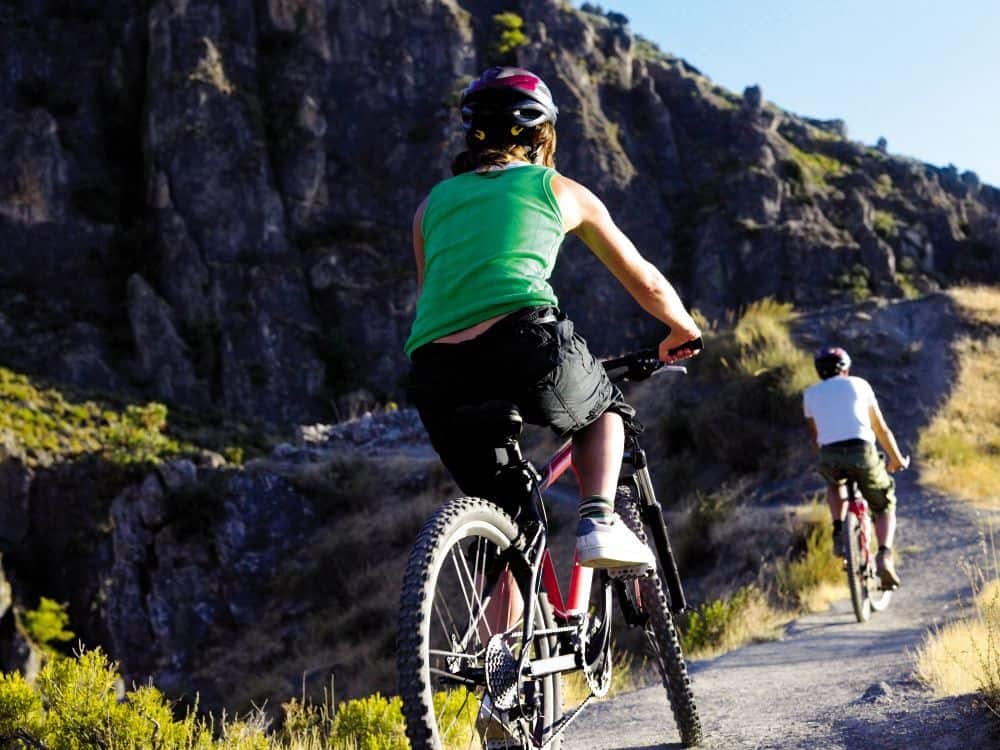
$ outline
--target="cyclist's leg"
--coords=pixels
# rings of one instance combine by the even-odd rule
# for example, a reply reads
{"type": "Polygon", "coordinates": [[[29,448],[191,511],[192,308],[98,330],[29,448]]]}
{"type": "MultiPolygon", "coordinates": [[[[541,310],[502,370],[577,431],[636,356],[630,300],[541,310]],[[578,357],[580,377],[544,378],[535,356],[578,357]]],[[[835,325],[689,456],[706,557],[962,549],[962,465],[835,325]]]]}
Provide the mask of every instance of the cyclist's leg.
{"type": "Polygon", "coordinates": [[[590,353],[584,340],[575,334],[572,322],[562,319],[552,325],[558,347],[557,364],[532,388],[526,400],[540,420],[562,436],[574,436],[573,463],[580,480],[581,500],[577,547],[580,563],[589,567],[616,568],[655,565],[652,553],[614,514],[614,500],[624,447],[625,432],[624,421],[635,414],[625,402],[620,390],[611,383],[601,363],[590,353]]]}
{"type": "Polygon", "coordinates": [[[896,530],[895,504],[895,481],[886,469],[883,459],[873,445],[867,445],[857,461],[860,465],[858,474],[859,488],[866,499],[875,517],[875,533],[879,548],[876,559],[877,570],[884,589],[890,590],[900,585],[900,580],[895,568],[892,549],[896,530]]]}
{"type": "Polygon", "coordinates": [[[882,459],[874,446],[866,446],[863,453],[857,460],[859,465],[858,472],[859,489],[867,501],[875,517],[876,535],[880,546],[892,548],[896,526],[895,511],[896,500],[894,479],[888,472],[882,459]]]}
{"type": "Polygon", "coordinates": [[[846,482],[839,476],[842,469],[837,453],[821,450],[817,467],[818,471],[827,483],[827,490],[826,495],[828,507],[830,511],[833,529],[833,544],[832,551],[834,555],[842,555],[842,546],[843,523],[847,511],[846,482]]]}
{"type": "Polygon", "coordinates": [[[589,425],[573,435],[573,462],[579,481],[581,497],[598,496],[605,498],[613,498],[616,492],[624,448],[624,422],[619,414],[608,411],[589,425]]]}

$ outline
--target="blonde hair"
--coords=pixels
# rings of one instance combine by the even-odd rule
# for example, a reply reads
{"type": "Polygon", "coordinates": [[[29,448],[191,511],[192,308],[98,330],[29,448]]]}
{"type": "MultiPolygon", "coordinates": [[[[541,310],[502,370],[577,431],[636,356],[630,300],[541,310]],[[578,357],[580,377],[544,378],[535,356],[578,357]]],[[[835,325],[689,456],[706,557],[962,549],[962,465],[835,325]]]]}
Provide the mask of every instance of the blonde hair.
{"type": "Polygon", "coordinates": [[[524,161],[555,168],[556,132],[552,122],[544,122],[535,129],[533,141],[530,145],[514,143],[461,152],[452,162],[452,171],[456,175],[488,167],[501,167],[516,161],[524,161]],[[530,157],[534,150],[534,160],[530,157]]]}

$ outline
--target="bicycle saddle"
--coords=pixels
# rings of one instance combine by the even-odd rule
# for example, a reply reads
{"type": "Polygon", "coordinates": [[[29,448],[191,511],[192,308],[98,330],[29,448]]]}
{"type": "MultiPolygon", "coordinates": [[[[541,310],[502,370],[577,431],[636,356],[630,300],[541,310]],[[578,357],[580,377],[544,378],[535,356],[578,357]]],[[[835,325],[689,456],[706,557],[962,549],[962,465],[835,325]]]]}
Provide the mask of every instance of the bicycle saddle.
{"type": "Polygon", "coordinates": [[[492,436],[499,444],[518,437],[521,433],[523,428],[523,419],[515,404],[507,401],[489,401],[476,405],[459,407],[455,413],[455,426],[461,430],[467,429],[492,436]]]}

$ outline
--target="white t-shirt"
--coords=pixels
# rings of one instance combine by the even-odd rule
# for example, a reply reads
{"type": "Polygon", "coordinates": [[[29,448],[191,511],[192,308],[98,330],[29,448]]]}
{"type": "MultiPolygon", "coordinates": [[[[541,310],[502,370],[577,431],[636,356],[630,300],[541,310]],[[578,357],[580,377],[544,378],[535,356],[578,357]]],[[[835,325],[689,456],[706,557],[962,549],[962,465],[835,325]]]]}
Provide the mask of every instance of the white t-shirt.
{"type": "Polygon", "coordinates": [[[806,389],[803,396],[804,414],[815,421],[820,446],[841,441],[860,438],[874,444],[875,438],[870,419],[870,408],[877,405],[875,394],[867,381],[856,376],[835,376],[813,385],[806,389]]]}

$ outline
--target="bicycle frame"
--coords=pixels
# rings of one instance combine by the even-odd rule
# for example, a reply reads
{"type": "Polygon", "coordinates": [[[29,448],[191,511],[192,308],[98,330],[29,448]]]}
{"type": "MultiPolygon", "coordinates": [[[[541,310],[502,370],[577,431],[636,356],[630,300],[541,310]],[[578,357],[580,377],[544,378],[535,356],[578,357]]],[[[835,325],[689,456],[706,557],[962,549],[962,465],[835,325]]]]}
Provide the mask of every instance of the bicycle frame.
{"type": "MultiPolygon", "coordinates": [[[[559,627],[545,631],[536,631],[534,627],[534,597],[528,597],[525,603],[522,644],[527,644],[538,634],[552,635],[571,632],[588,612],[595,569],[580,565],[575,551],[567,599],[563,598],[554,561],[547,545],[547,531],[543,513],[536,508],[534,514],[537,526],[523,550],[511,550],[508,561],[512,575],[529,591],[536,591],[542,585],[559,627]],[[537,564],[531,564],[540,552],[537,564]]],[[[652,532],[659,555],[672,611],[678,613],[685,611],[686,604],[662,514],[662,506],[656,501],[645,453],[638,443],[638,430],[630,427],[626,430],[626,449],[623,459],[622,481],[631,482],[643,517],[652,532]]],[[[531,472],[537,503],[543,504],[542,494],[570,469],[576,474],[572,461],[572,441],[567,441],[555,452],[539,473],[531,472]]],[[[531,662],[527,671],[534,679],[551,673],[571,671],[580,668],[574,653],[531,662]]],[[[518,657],[518,668],[524,672],[526,649],[518,657]]]]}
{"type": "Polygon", "coordinates": [[[871,527],[870,513],[868,503],[858,489],[856,481],[848,478],[846,485],[848,507],[847,512],[854,515],[858,521],[860,532],[860,545],[863,564],[866,570],[871,563],[871,554],[869,534],[871,527]]]}

